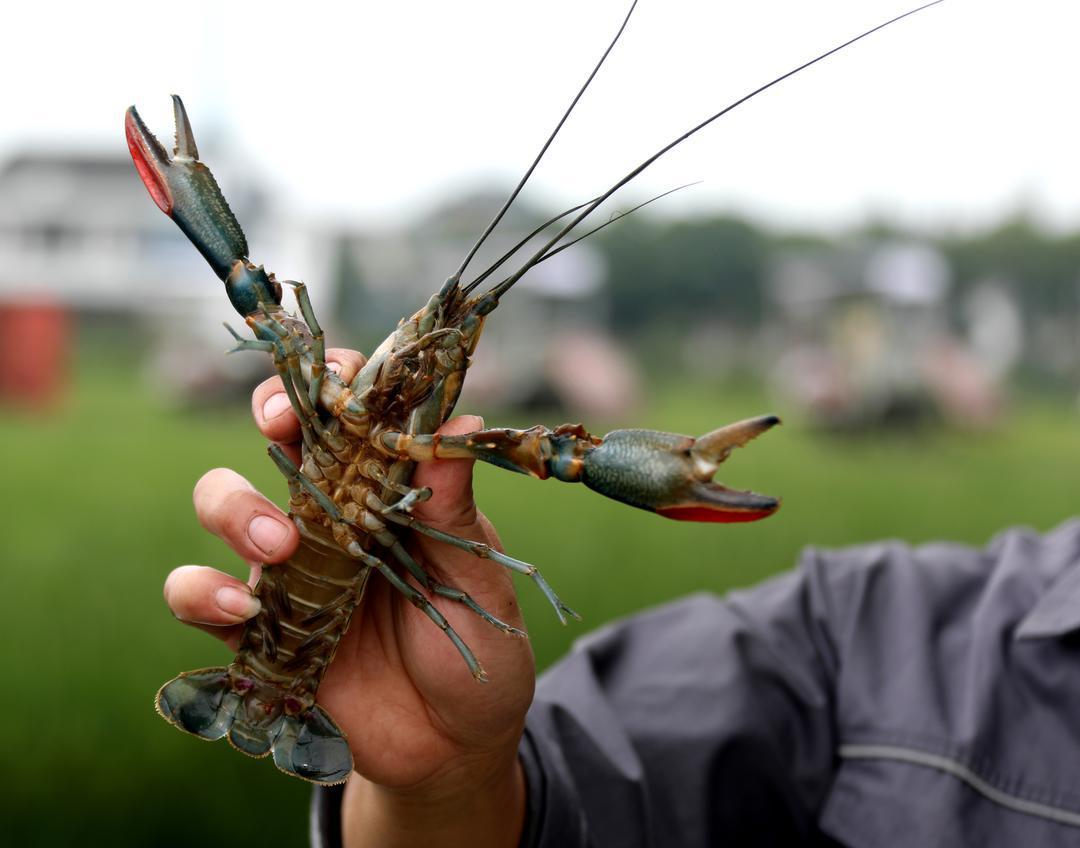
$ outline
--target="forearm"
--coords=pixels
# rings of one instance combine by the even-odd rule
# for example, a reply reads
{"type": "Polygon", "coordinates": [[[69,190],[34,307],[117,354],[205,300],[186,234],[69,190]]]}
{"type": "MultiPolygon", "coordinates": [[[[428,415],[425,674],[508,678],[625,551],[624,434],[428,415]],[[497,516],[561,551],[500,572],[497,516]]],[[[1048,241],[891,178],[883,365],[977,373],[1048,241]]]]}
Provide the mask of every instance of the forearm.
{"type": "Polygon", "coordinates": [[[526,783],[521,765],[514,753],[491,764],[470,765],[441,776],[427,785],[404,790],[381,787],[353,773],[345,790],[341,812],[343,843],[346,848],[394,848],[436,843],[441,848],[517,848],[524,824],[526,801],[526,783]]]}

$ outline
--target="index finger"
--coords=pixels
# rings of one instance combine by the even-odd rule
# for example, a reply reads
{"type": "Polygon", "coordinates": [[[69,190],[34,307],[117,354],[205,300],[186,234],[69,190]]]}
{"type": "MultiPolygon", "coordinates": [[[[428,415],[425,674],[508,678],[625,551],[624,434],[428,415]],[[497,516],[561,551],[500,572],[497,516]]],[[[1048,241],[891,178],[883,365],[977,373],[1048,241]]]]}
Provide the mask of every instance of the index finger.
{"type": "MultiPolygon", "coordinates": [[[[270,441],[285,445],[300,441],[301,436],[299,422],[292,409],[279,377],[274,376],[257,386],[252,395],[252,412],[258,429],[270,441]]],[[[327,364],[348,384],[367,360],[362,354],[354,350],[333,348],[326,351],[327,364]]]]}

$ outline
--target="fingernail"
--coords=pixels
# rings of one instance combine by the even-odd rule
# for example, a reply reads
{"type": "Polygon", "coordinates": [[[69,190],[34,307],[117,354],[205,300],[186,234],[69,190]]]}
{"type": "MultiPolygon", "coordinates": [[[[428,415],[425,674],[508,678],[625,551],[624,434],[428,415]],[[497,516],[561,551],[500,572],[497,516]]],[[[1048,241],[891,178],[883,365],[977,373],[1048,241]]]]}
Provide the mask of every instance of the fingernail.
{"type": "Polygon", "coordinates": [[[270,396],[264,403],[262,410],[262,416],[264,421],[270,421],[292,408],[287,395],[283,392],[279,392],[270,396]]]}
{"type": "Polygon", "coordinates": [[[261,602],[248,591],[232,586],[225,586],[218,589],[215,594],[215,599],[219,608],[228,614],[246,620],[256,615],[261,609],[261,602]]]}
{"type": "Polygon", "coordinates": [[[272,555],[287,538],[288,531],[280,522],[268,516],[262,515],[256,515],[250,522],[247,529],[247,534],[252,543],[267,555],[272,555]]]}

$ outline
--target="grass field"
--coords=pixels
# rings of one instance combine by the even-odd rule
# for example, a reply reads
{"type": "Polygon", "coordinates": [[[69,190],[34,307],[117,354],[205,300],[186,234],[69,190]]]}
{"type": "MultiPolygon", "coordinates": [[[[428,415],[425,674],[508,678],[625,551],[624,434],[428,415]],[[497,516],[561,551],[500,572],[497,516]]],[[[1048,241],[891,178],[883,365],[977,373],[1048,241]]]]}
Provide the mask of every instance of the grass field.
{"type": "MultiPolygon", "coordinates": [[[[178,671],[227,661],[223,647],[171,620],[161,600],[160,587],[168,569],[187,561],[237,568],[238,560],[198,528],[190,507],[190,488],[204,469],[230,464],[274,496],[285,492],[242,408],[201,414],[172,412],[126,378],[115,363],[93,359],[83,367],[66,402],[47,419],[0,411],[0,429],[7,472],[0,554],[0,653],[7,695],[0,702],[0,725],[8,730],[0,761],[5,825],[13,844],[296,845],[304,841],[307,788],[280,776],[269,764],[241,757],[222,745],[202,745],[166,727],[150,706],[156,687],[178,671]]],[[[585,624],[561,628],[532,585],[521,585],[522,599],[540,664],[551,664],[576,637],[605,621],[692,591],[724,591],[791,566],[804,544],[835,546],[892,535],[917,542],[944,537],[981,544],[1006,524],[1026,523],[1045,530],[1073,513],[1080,501],[1080,422],[1072,408],[1043,401],[1025,404],[991,434],[931,432],[879,439],[838,440],[813,436],[794,419],[735,457],[720,476],[727,483],[782,495],[786,503],[775,517],[760,524],[724,527],[677,524],[605,501],[580,487],[538,482],[485,467],[478,469],[477,494],[512,554],[540,565],[562,596],[585,616],[585,624]]],[[[771,408],[761,395],[749,390],[702,390],[680,384],[657,391],[635,424],[694,433],[771,408]]],[[[520,427],[537,422],[489,412],[488,423],[520,427]]]]}

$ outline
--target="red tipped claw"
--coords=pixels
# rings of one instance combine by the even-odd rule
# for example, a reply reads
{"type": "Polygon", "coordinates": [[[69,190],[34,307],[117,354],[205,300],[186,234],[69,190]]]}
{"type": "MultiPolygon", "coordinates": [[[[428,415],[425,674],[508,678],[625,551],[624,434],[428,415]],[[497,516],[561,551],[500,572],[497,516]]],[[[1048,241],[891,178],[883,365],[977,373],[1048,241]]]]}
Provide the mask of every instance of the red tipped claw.
{"type": "Polygon", "coordinates": [[[245,260],[249,252],[246,238],[223,196],[210,170],[200,160],[191,125],[179,96],[173,95],[176,134],[174,151],[171,156],[147,127],[133,105],[126,111],[125,132],[129,149],[139,175],[157,206],[174,220],[212,266],[220,279],[226,281],[236,262],[245,260]]]}
{"type": "Polygon", "coordinates": [[[713,431],[697,439],[664,432],[641,430],[621,430],[607,434],[599,446],[587,453],[581,479],[589,487],[607,496],[676,520],[730,523],[755,521],[773,514],[781,503],[777,498],[748,491],[733,490],[711,480],[717,469],[732,451],[779,423],[779,418],[770,415],[744,421],[713,431]]]}

